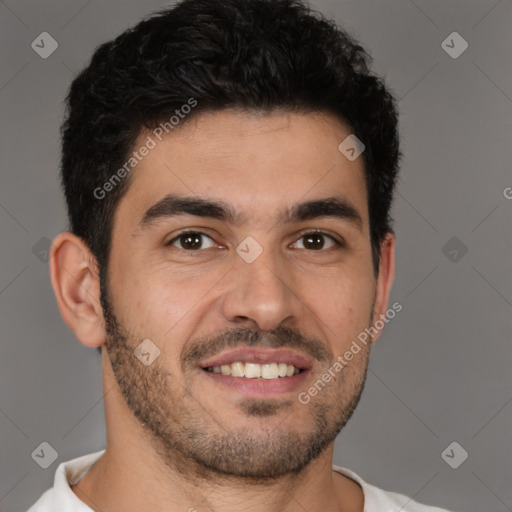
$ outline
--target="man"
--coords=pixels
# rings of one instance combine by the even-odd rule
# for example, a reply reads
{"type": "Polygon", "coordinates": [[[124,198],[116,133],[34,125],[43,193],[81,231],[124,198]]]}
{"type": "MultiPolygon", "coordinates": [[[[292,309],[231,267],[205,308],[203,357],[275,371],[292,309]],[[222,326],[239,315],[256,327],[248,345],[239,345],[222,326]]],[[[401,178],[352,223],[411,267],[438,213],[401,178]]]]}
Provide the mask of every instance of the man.
{"type": "Polygon", "coordinates": [[[72,230],[58,235],[51,248],[51,279],[62,316],[82,343],[101,352],[107,435],[107,449],[59,465],[54,483],[29,512],[103,511],[185,511],[434,512],[439,510],[369,484],[352,471],[332,465],[334,440],[355,409],[364,386],[371,344],[376,341],[392,307],[387,303],[394,276],[395,237],[389,213],[400,159],[395,102],[380,79],[369,73],[367,53],[345,33],[295,0],[188,0],[147,19],[97,49],[89,66],[72,82],[63,129],[62,178],[72,230]]]}

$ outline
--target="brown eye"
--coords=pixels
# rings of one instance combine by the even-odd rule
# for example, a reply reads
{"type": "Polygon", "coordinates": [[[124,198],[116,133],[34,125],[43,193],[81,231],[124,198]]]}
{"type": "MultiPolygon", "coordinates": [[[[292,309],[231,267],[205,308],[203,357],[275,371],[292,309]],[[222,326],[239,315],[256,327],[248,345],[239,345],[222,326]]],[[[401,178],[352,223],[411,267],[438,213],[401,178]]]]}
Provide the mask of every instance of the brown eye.
{"type": "Polygon", "coordinates": [[[303,240],[303,248],[308,250],[319,251],[323,249],[326,249],[325,245],[325,240],[328,239],[331,241],[331,245],[327,249],[336,246],[341,246],[343,245],[333,237],[325,233],[317,232],[312,232],[310,233],[303,234],[299,240],[303,240]]]}
{"type": "Polygon", "coordinates": [[[166,244],[166,245],[170,246],[171,245],[176,247],[175,243],[178,242],[179,244],[178,249],[189,251],[197,251],[201,249],[209,248],[213,247],[213,243],[208,247],[204,247],[203,238],[204,237],[210,240],[212,240],[211,238],[203,233],[198,232],[188,231],[180,234],[166,244]]]}

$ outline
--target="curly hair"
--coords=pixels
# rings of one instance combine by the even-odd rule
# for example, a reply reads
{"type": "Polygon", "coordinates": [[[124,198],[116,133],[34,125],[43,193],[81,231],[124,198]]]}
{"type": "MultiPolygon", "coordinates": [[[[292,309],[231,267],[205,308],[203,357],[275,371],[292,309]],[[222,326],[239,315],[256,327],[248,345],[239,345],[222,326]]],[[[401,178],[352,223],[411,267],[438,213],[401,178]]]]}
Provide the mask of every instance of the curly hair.
{"type": "Polygon", "coordinates": [[[172,7],[152,14],[113,40],[100,45],[95,51],[89,64],[72,82],[66,101],[66,115],[61,128],[62,142],[61,178],[66,199],[71,231],[84,240],[97,260],[101,282],[107,269],[115,209],[130,184],[130,175],[100,200],[94,194],[95,189],[105,183],[126,160],[141,130],[157,126],[193,97],[198,103],[183,123],[203,112],[232,108],[251,109],[264,112],[280,109],[296,112],[324,112],[333,114],[348,125],[365,146],[363,156],[368,202],[372,254],[375,276],[378,272],[381,240],[392,230],[390,211],[400,158],[396,101],[381,79],[370,71],[371,56],[343,30],[299,0],[183,0],[172,7]]]}

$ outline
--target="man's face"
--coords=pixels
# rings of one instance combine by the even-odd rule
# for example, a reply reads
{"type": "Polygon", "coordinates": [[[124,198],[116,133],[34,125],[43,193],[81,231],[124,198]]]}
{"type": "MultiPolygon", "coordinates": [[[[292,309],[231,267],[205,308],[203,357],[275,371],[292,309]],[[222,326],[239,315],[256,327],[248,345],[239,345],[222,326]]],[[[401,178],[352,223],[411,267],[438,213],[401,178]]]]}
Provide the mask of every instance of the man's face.
{"type": "Polygon", "coordinates": [[[130,186],[116,210],[109,266],[109,300],[112,316],[106,343],[114,374],[129,408],[150,434],[150,440],[166,463],[177,462],[226,474],[256,478],[273,477],[302,469],[332,442],[351,414],[362,392],[370,348],[366,346],[306,404],[297,398],[317,382],[370,323],[375,289],[369,232],[367,200],[362,157],[349,162],[337,147],[352,132],[331,116],[318,114],[242,114],[225,111],[200,115],[160,141],[150,132],[140,135],[136,149],[151,136],[157,144],[134,169],[130,186]],[[177,203],[164,199],[170,195],[221,202],[239,217],[235,219],[222,218],[204,208],[171,216],[177,203]],[[308,215],[292,215],[297,204],[336,197],[345,202],[360,218],[360,224],[342,208],[322,216],[325,206],[307,209],[308,215]],[[160,355],[147,366],[133,352],[146,339],[160,349],[160,355]],[[248,378],[260,371],[268,378],[248,378]]]}

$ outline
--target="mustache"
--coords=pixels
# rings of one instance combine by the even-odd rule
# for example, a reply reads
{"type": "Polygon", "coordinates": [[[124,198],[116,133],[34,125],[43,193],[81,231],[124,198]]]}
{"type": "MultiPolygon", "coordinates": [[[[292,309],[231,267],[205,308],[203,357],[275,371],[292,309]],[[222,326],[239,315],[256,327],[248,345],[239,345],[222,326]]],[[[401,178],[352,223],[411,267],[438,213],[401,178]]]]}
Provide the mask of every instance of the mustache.
{"type": "Polygon", "coordinates": [[[268,333],[263,333],[247,328],[237,328],[229,330],[219,335],[204,338],[196,342],[182,353],[182,369],[186,369],[196,367],[200,361],[213,356],[227,349],[241,346],[273,348],[286,348],[295,349],[306,354],[318,362],[330,362],[334,360],[334,355],[323,343],[316,339],[303,336],[298,330],[288,327],[280,327],[268,333]]]}

